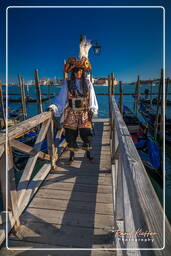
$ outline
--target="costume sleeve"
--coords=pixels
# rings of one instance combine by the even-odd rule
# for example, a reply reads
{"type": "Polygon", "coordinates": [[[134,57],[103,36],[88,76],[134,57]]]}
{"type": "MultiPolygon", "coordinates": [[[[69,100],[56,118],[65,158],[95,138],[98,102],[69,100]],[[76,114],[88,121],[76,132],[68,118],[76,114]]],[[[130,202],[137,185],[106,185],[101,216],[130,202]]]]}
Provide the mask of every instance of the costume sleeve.
{"type": "Polygon", "coordinates": [[[94,115],[97,115],[98,113],[98,104],[96,96],[93,85],[90,81],[91,80],[88,80],[90,91],[90,106],[89,106],[91,111],[92,111],[94,115]]]}
{"type": "Polygon", "coordinates": [[[65,106],[67,102],[67,95],[68,89],[67,84],[67,80],[64,80],[64,83],[58,94],[56,95],[53,102],[49,107],[49,108],[53,109],[55,116],[58,117],[63,113],[65,106]]]}

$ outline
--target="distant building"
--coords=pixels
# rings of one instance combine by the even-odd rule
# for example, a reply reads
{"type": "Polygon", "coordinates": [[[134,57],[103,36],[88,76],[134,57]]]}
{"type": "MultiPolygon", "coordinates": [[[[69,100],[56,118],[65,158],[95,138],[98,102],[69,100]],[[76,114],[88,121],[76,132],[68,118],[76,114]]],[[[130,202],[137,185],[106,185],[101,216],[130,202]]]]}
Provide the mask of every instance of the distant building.
{"type": "Polygon", "coordinates": [[[118,80],[114,79],[114,85],[118,85],[119,84],[118,80]]]}
{"type": "Polygon", "coordinates": [[[94,84],[106,84],[107,82],[107,78],[94,78],[94,84]]]}
{"type": "Polygon", "coordinates": [[[34,81],[32,80],[30,80],[26,83],[29,85],[33,85],[34,83],[34,81]]]}
{"type": "Polygon", "coordinates": [[[43,78],[39,80],[39,83],[42,85],[47,85],[48,84],[48,80],[50,79],[44,78],[43,78]]]}
{"type": "MultiPolygon", "coordinates": [[[[94,84],[100,84],[98,85],[103,84],[109,85],[108,84],[108,79],[103,77],[101,78],[94,78],[94,84]]],[[[118,82],[115,78],[114,83],[115,86],[116,84],[117,86],[118,82]]]]}

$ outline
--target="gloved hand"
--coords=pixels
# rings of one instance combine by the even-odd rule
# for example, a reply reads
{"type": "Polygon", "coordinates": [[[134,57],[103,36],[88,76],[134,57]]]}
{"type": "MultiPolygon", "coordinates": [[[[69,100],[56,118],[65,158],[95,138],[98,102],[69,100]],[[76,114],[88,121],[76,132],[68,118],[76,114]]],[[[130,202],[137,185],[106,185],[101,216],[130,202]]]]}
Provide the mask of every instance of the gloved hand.
{"type": "Polygon", "coordinates": [[[95,119],[98,115],[98,111],[97,110],[92,108],[91,110],[90,108],[90,115],[92,119],[94,117],[95,119]]]}
{"type": "Polygon", "coordinates": [[[56,115],[57,117],[58,111],[58,107],[54,104],[50,104],[52,105],[48,106],[47,111],[53,111],[55,117],[56,115]]]}
{"type": "Polygon", "coordinates": [[[48,111],[52,111],[54,110],[50,107],[49,107],[45,110],[48,111]]]}
{"type": "Polygon", "coordinates": [[[93,118],[93,114],[94,114],[92,110],[90,108],[89,112],[89,116],[90,120],[93,118]]]}
{"type": "Polygon", "coordinates": [[[62,127],[60,121],[60,117],[55,117],[54,120],[54,127],[58,129],[60,129],[62,127]]]}

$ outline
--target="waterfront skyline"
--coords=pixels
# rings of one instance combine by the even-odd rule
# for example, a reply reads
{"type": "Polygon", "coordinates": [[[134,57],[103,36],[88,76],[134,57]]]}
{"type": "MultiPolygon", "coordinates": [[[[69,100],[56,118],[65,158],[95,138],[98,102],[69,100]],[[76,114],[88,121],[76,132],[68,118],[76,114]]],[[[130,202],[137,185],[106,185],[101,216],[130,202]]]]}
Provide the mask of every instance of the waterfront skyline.
{"type": "MultiPolygon", "coordinates": [[[[54,8],[50,9],[20,8],[13,8],[8,10],[9,30],[8,44],[9,50],[9,81],[17,81],[17,74],[19,73],[24,76],[25,80],[34,80],[34,68],[39,68],[40,77],[57,77],[61,78],[63,75],[63,64],[64,60],[71,56],[78,56],[79,52],[79,40],[80,34],[85,34],[89,40],[97,39],[102,48],[100,56],[92,56],[92,50],[90,50],[90,60],[92,63],[94,77],[106,77],[110,72],[114,72],[117,80],[127,81],[128,82],[135,81],[138,74],[142,80],[157,78],[160,76],[160,70],[163,66],[163,8],[138,8],[96,9],[84,9],[86,8],[75,9],[66,8],[60,9],[54,8]]],[[[0,80],[4,81],[5,75],[1,72],[0,80]]],[[[167,71],[166,76],[171,75],[167,71]]]]}

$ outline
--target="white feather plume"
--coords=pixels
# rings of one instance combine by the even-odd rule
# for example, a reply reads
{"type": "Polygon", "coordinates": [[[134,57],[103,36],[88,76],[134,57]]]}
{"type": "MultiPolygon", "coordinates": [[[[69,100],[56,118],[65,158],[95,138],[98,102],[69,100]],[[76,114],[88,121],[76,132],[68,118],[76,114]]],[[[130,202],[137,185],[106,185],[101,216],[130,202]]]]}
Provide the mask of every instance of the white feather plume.
{"type": "Polygon", "coordinates": [[[82,57],[86,57],[88,60],[88,57],[89,51],[92,46],[91,42],[85,39],[81,41],[80,46],[80,56],[79,56],[81,60],[82,57]]]}

